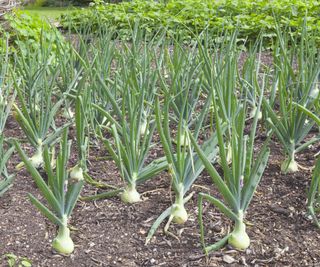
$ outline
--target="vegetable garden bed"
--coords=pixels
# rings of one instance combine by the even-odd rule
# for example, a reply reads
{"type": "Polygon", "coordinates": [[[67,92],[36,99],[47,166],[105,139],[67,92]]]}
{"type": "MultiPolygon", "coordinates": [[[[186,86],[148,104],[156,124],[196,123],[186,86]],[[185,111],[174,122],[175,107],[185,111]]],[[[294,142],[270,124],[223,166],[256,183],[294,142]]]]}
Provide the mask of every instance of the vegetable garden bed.
{"type": "MultiPolygon", "coordinates": [[[[306,208],[306,189],[310,182],[310,172],[303,171],[287,175],[281,174],[279,164],[283,159],[279,144],[272,141],[270,161],[247,214],[248,232],[253,242],[245,253],[228,248],[212,253],[206,258],[200,245],[197,218],[197,199],[195,195],[187,206],[191,218],[184,226],[174,226],[171,231],[181,236],[179,241],[169,236],[163,235],[160,230],[149,245],[144,245],[148,230],[161,211],[170,205],[169,178],[165,172],[141,187],[143,201],[130,206],[122,203],[118,198],[78,203],[70,224],[77,229],[71,232],[76,246],[74,254],[68,257],[59,255],[53,251],[50,244],[56,233],[56,227],[47,221],[32,205],[27,197],[27,191],[40,198],[35,185],[30,176],[25,170],[19,172],[13,190],[9,190],[4,197],[0,199],[0,244],[1,266],[8,266],[5,255],[11,253],[21,258],[25,257],[31,260],[34,266],[173,266],[246,266],[315,266],[320,260],[319,246],[320,232],[307,217],[306,208]],[[233,261],[231,265],[226,262],[233,261]]],[[[98,179],[107,183],[117,184],[119,174],[112,162],[99,159],[107,155],[104,149],[94,149],[90,156],[91,165],[90,172],[98,179]]],[[[208,242],[213,241],[212,236],[220,237],[232,226],[230,221],[226,221],[212,205],[205,213],[204,217],[207,227],[208,242]]],[[[314,165],[313,155],[320,150],[320,144],[299,155],[298,160],[301,165],[308,167],[314,165]]],[[[191,190],[198,192],[214,192],[208,175],[204,173],[191,190]]],[[[9,118],[5,132],[6,136],[24,137],[14,119],[9,118]]],[[[85,186],[83,195],[96,193],[97,189],[91,186],[85,186]]],[[[10,163],[10,172],[19,161],[15,154],[10,163]]],[[[257,147],[266,138],[261,134],[257,134],[257,147]]],[[[156,148],[153,153],[161,153],[156,148]]],[[[75,161],[73,154],[71,162],[75,161]]]]}
{"type": "Polygon", "coordinates": [[[121,29],[94,22],[95,27],[84,26],[75,34],[72,27],[62,34],[39,17],[16,12],[7,17],[11,32],[4,31],[0,43],[0,117],[0,257],[2,266],[262,266],[313,266],[320,261],[319,245],[320,177],[320,57],[317,35],[304,18],[298,28],[274,21],[273,35],[267,37],[261,32],[245,41],[240,30],[220,31],[205,31],[187,41],[183,32],[172,34],[172,29],[159,27],[156,32],[147,30],[136,20],[121,33],[121,29]]]}

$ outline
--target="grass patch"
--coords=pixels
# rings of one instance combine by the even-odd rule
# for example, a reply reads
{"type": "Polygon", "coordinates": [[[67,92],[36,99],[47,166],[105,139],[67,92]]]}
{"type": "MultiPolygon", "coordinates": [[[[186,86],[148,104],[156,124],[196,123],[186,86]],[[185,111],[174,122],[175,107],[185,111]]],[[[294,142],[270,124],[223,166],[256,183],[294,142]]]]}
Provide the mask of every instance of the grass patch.
{"type": "Polygon", "coordinates": [[[48,19],[55,20],[60,17],[60,15],[69,13],[72,11],[74,11],[78,8],[70,7],[26,7],[20,10],[23,10],[21,11],[33,15],[37,15],[43,18],[48,19]]]}

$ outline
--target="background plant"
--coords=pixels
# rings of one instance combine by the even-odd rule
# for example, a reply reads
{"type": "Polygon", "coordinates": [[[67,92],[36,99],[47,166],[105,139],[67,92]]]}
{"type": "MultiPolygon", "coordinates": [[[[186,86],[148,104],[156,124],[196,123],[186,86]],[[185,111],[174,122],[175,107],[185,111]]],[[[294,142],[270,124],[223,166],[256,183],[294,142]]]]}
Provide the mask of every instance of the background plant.
{"type": "Polygon", "coordinates": [[[216,29],[239,29],[239,38],[244,39],[255,40],[258,33],[263,29],[265,40],[267,44],[275,37],[277,21],[273,18],[278,18],[282,31],[288,26],[292,29],[292,33],[299,36],[304,15],[307,14],[308,24],[308,30],[318,32],[317,26],[319,22],[318,9],[318,2],[314,0],[305,2],[300,0],[288,1],[278,0],[270,1],[266,0],[258,1],[244,0],[246,1],[196,1],[186,0],[156,1],[137,0],[135,1],[123,2],[119,4],[105,3],[98,1],[88,9],[75,11],[69,15],[63,16],[61,22],[64,27],[79,28],[89,25],[94,29],[98,27],[98,24],[115,27],[118,31],[120,35],[127,38],[131,37],[130,30],[135,21],[139,20],[142,28],[151,34],[158,31],[159,27],[167,27],[169,36],[181,35],[187,41],[194,38],[190,32],[197,33],[201,32],[207,28],[211,31],[213,38],[217,37],[216,33],[216,29]]]}
{"type": "Polygon", "coordinates": [[[27,56],[30,50],[37,52],[42,47],[46,46],[47,48],[50,47],[50,53],[54,55],[58,45],[64,44],[67,50],[67,43],[64,39],[63,35],[54,27],[47,21],[46,21],[39,16],[34,14],[31,14],[25,11],[15,10],[14,12],[6,14],[5,18],[9,25],[9,28],[5,32],[9,33],[10,39],[11,44],[15,44],[11,46],[11,50],[15,50],[19,52],[23,56],[27,56]]]}
{"type": "Polygon", "coordinates": [[[0,69],[0,138],[1,136],[2,138],[5,125],[15,99],[15,92],[13,92],[12,87],[13,82],[12,81],[9,71],[10,66],[9,55],[9,46],[8,39],[7,37],[5,43],[1,46],[0,47],[0,60],[2,63],[0,69]]]}
{"type": "Polygon", "coordinates": [[[10,79],[11,77],[9,73],[10,64],[9,60],[8,47],[8,39],[4,46],[0,47],[0,60],[2,63],[0,69],[0,197],[10,187],[14,177],[13,175],[9,175],[6,168],[6,165],[13,151],[13,148],[9,148],[6,152],[5,142],[4,130],[8,116],[9,116],[11,109],[13,103],[15,98],[15,94],[12,89],[12,82],[10,79]]]}

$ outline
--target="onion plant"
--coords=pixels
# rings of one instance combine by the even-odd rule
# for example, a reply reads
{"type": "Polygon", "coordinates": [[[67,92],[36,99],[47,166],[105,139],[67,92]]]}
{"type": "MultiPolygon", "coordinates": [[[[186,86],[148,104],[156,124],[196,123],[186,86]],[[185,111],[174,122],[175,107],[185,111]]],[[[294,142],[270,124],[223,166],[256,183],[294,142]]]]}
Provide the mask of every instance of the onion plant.
{"type": "Polygon", "coordinates": [[[267,122],[272,128],[278,139],[284,148],[286,154],[286,158],[281,165],[281,172],[298,172],[299,166],[295,160],[295,155],[313,143],[320,139],[319,136],[313,138],[306,142],[304,141],[314,124],[314,121],[308,119],[308,115],[295,104],[296,103],[305,108],[312,110],[314,106],[319,99],[318,84],[318,77],[320,73],[320,57],[314,39],[308,36],[306,27],[305,26],[300,38],[300,42],[278,32],[278,42],[275,49],[274,68],[274,79],[276,79],[277,89],[277,97],[273,103],[264,98],[263,106],[268,117],[267,122]],[[279,108],[274,107],[277,103],[279,108]]]}
{"type": "Polygon", "coordinates": [[[89,138],[88,124],[86,118],[86,114],[90,108],[87,101],[83,101],[82,96],[78,96],[76,100],[75,115],[76,135],[78,155],[78,161],[76,165],[72,169],[70,173],[71,179],[82,180],[83,178],[83,173],[87,171],[87,166],[86,161],[88,152],[89,138]]]}
{"type": "Polygon", "coordinates": [[[14,149],[13,147],[9,148],[6,152],[4,149],[4,137],[2,134],[0,137],[0,196],[2,196],[10,187],[12,183],[14,177],[13,175],[9,175],[7,170],[6,165],[14,149]]]}
{"type": "MultiPolygon", "coordinates": [[[[19,104],[13,104],[14,114],[16,119],[30,143],[36,150],[35,154],[30,158],[30,162],[37,168],[43,165],[43,159],[42,155],[44,146],[53,144],[58,138],[67,124],[57,128],[55,125],[55,117],[64,100],[62,97],[58,100],[54,96],[55,86],[55,79],[58,72],[57,67],[52,64],[52,58],[41,56],[43,61],[39,62],[22,57],[17,60],[17,72],[15,75],[14,85],[18,96],[19,104]]],[[[17,165],[18,169],[22,167],[23,163],[17,165]]]]}
{"type": "MultiPolygon", "coordinates": [[[[251,108],[250,114],[249,118],[253,118],[256,112],[258,99],[258,94],[257,90],[259,86],[258,78],[261,65],[261,53],[262,45],[261,47],[262,42],[257,41],[253,46],[249,48],[248,55],[243,65],[242,72],[241,82],[246,91],[246,95],[248,104],[250,104],[251,108]],[[256,58],[258,54],[258,59],[256,58]]],[[[259,113],[259,119],[263,118],[262,117],[262,112],[259,113]]]]}
{"type": "Polygon", "coordinates": [[[74,244],[70,236],[70,230],[68,225],[68,221],[75,206],[84,183],[83,179],[72,178],[68,175],[67,166],[70,153],[71,141],[68,141],[68,130],[66,127],[63,132],[62,142],[60,144],[60,151],[56,160],[56,169],[54,170],[51,165],[51,158],[50,158],[48,146],[45,146],[43,151],[44,165],[48,180],[43,178],[21,148],[17,141],[15,141],[15,146],[27,169],[32,176],[37,186],[48,204],[45,204],[31,194],[28,195],[32,203],[42,214],[59,227],[58,233],[52,243],[53,248],[58,252],[64,254],[71,254],[74,249],[74,244]]]}
{"type": "Polygon", "coordinates": [[[155,127],[155,123],[153,117],[153,108],[157,77],[157,71],[152,69],[151,62],[155,55],[146,42],[136,43],[136,40],[131,47],[124,47],[124,52],[123,57],[118,61],[119,69],[114,78],[114,81],[103,79],[99,75],[97,78],[105,92],[105,99],[101,102],[109,102],[112,108],[105,110],[103,105],[92,105],[106,118],[107,124],[100,125],[99,133],[105,145],[120,171],[121,176],[125,183],[125,187],[121,195],[122,202],[133,203],[140,200],[140,194],[137,192],[136,185],[152,178],[158,173],[168,167],[165,158],[156,159],[149,163],[146,162],[152,143],[152,139],[155,127]],[[103,134],[104,128],[111,134],[112,138],[105,138],[103,134]],[[109,90],[110,87],[114,87],[113,89],[109,90]],[[144,52],[140,53],[140,49],[144,52]]]}
{"type": "Polygon", "coordinates": [[[319,189],[320,183],[320,157],[319,157],[316,163],[311,182],[308,192],[307,199],[307,205],[308,211],[314,221],[314,222],[320,229],[320,223],[317,217],[317,213],[319,213],[320,207],[319,209],[320,199],[319,189]]]}
{"type": "MultiPolygon", "coordinates": [[[[182,132],[179,137],[181,138],[179,144],[189,146],[188,139],[185,138],[186,135],[185,130],[193,126],[196,122],[197,118],[193,116],[202,92],[202,82],[203,78],[202,71],[202,62],[199,56],[197,45],[195,44],[191,47],[185,48],[179,41],[175,41],[173,46],[166,43],[163,48],[163,66],[161,70],[161,75],[159,75],[161,88],[163,94],[169,94],[172,100],[170,105],[171,105],[172,112],[170,115],[172,120],[178,124],[180,119],[183,125],[182,132]]],[[[160,65],[161,63],[159,58],[156,64],[160,65]]]]}
{"type": "Polygon", "coordinates": [[[120,171],[121,176],[125,183],[125,188],[121,194],[121,200],[126,203],[132,203],[140,201],[140,196],[135,187],[140,183],[152,178],[158,173],[167,168],[167,161],[163,158],[154,160],[150,163],[146,163],[146,161],[151,145],[152,138],[155,127],[155,123],[151,121],[151,117],[148,113],[146,117],[146,122],[143,114],[144,110],[144,101],[142,96],[139,103],[135,106],[128,102],[130,97],[128,95],[124,95],[123,102],[127,102],[129,110],[124,112],[119,122],[118,122],[108,113],[98,106],[95,107],[109,120],[111,126],[109,131],[112,137],[113,138],[104,138],[100,132],[100,135],[105,145],[120,171]],[[142,131],[142,126],[146,129],[142,131]],[[146,125],[143,125],[144,121],[146,125]]]}
{"type": "Polygon", "coordinates": [[[12,83],[8,77],[9,73],[9,66],[8,45],[7,41],[5,46],[4,47],[0,47],[0,60],[2,63],[0,69],[0,137],[2,136],[5,125],[15,99],[15,92],[13,92],[12,87],[12,83]]]}
{"type": "MultiPolygon", "coordinates": [[[[180,115],[176,136],[173,138],[170,130],[170,109],[172,101],[170,94],[166,94],[163,106],[161,109],[159,97],[156,102],[156,117],[157,127],[161,141],[168,163],[168,168],[171,180],[171,185],[175,195],[175,200],[173,204],[162,213],[154,223],[149,232],[146,241],[148,243],[163,220],[169,217],[169,219],[164,229],[165,233],[169,233],[168,231],[171,221],[180,224],[187,222],[188,214],[185,208],[184,204],[191,198],[192,194],[186,196],[191,187],[203,170],[204,166],[198,156],[193,151],[190,146],[181,145],[182,142],[190,142],[190,136],[198,137],[209,108],[210,100],[207,100],[202,108],[201,112],[198,112],[197,120],[192,133],[188,134],[188,129],[184,123],[184,110],[187,106],[188,90],[186,90],[184,103],[180,115]],[[184,139],[180,137],[184,134],[184,139]]],[[[209,140],[202,145],[202,148],[209,161],[214,161],[217,153],[217,137],[214,133],[209,140]]]]}
{"type": "Polygon", "coordinates": [[[84,69],[88,67],[88,57],[89,51],[84,48],[85,46],[81,37],[77,36],[72,47],[63,43],[57,44],[56,61],[58,65],[58,73],[55,81],[57,89],[57,97],[61,97],[65,100],[63,108],[63,116],[68,119],[72,119],[74,116],[74,112],[73,105],[75,99],[68,94],[77,95],[82,90],[84,85],[87,81],[88,72],[84,69]],[[77,45],[79,43],[82,45],[77,45]]]}
{"type": "MultiPolygon", "coordinates": [[[[207,92],[211,92],[213,85],[214,87],[217,105],[217,109],[212,112],[218,112],[221,120],[226,123],[231,122],[232,117],[239,107],[237,106],[238,97],[241,93],[238,86],[238,68],[239,52],[237,46],[237,33],[236,31],[231,35],[227,35],[222,38],[221,42],[210,48],[210,41],[206,39],[204,41],[204,45],[199,45],[201,58],[204,62],[203,67],[203,71],[205,76],[204,81],[204,87],[207,92]]],[[[249,72],[245,69],[245,73],[249,72]]]]}
{"type": "MultiPolygon", "coordinates": [[[[118,40],[112,40],[113,33],[110,29],[106,30],[102,27],[96,30],[97,33],[92,36],[92,33],[81,35],[79,47],[77,51],[79,55],[83,60],[85,66],[86,72],[89,72],[89,81],[87,85],[87,90],[91,91],[91,102],[100,106],[106,111],[111,112],[112,106],[110,103],[108,95],[109,93],[116,99],[118,91],[115,84],[119,83],[117,78],[118,73],[118,69],[111,66],[117,66],[117,61],[118,57],[121,57],[122,52],[122,48],[116,49],[115,44],[118,40]],[[100,79],[103,80],[108,90],[100,84],[100,79]],[[92,55],[89,59],[86,54],[92,55]]],[[[92,108],[90,111],[90,118],[88,118],[91,125],[92,129],[96,129],[107,122],[106,117],[96,109],[92,108]]]]}
{"type": "Polygon", "coordinates": [[[0,48],[0,60],[2,63],[0,69],[0,196],[4,194],[4,193],[11,185],[14,176],[8,174],[6,167],[7,162],[13,152],[13,148],[10,148],[5,152],[4,141],[5,138],[3,133],[6,122],[11,110],[11,108],[15,98],[15,93],[12,89],[12,83],[9,79],[9,67],[8,44],[8,38],[4,46],[0,48]]]}
{"type": "MultiPolygon", "coordinates": [[[[246,100],[241,104],[239,112],[233,114],[231,118],[230,138],[230,142],[232,154],[232,163],[228,165],[225,149],[224,149],[226,140],[223,133],[221,120],[219,113],[215,113],[215,122],[222,168],[223,176],[220,175],[215,166],[212,165],[206,154],[197,143],[196,138],[190,135],[191,141],[198,155],[201,159],[224,201],[219,200],[217,197],[204,193],[200,193],[199,198],[199,218],[201,241],[204,249],[206,253],[219,248],[227,242],[237,249],[245,249],[249,247],[250,243],[250,239],[246,231],[246,226],[244,222],[245,213],[255,192],[268,161],[269,153],[269,149],[266,142],[262,147],[260,153],[254,159],[254,141],[256,134],[256,130],[262,99],[261,94],[259,101],[250,131],[249,137],[245,132],[247,112],[247,105],[246,100]],[[204,227],[202,217],[203,210],[202,205],[204,200],[215,205],[220,211],[235,223],[233,231],[221,240],[214,244],[209,246],[205,246],[204,227]]],[[[217,102],[215,96],[213,96],[213,103],[215,110],[217,107],[217,102]]]]}
{"type": "MultiPolygon", "coordinates": [[[[210,92],[214,89],[215,93],[216,106],[215,109],[212,102],[211,104],[211,126],[213,123],[215,113],[218,113],[221,122],[230,125],[233,114],[239,111],[239,105],[238,105],[241,93],[239,90],[241,89],[238,68],[239,53],[237,49],[237,31],[230,35],[227,35],[221,38],[221,42],[210,48],[210,37],[205,36],[204,45],[200,44],[199,46],[201,59],[204,63],[203,66],[204,80],[203,82],[205,91],[210,92]]],[[[226,141],[225,146],[227,157],[227,161],[232,162],[232,155],[230,142],[226,141]]],[[[227,128],[226,137],[228,138],[230,130],[227,128]]],[[[255,87],[250,89],[255,90],[255,87]]],[[[201,39],[197,42],[200,43],[201,39]]]]}

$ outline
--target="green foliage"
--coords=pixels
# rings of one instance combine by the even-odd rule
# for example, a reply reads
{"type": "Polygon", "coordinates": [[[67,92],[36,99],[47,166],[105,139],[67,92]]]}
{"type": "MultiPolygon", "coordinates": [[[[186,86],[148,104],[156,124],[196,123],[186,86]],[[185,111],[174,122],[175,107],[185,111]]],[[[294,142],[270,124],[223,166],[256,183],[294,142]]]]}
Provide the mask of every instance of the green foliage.
{"type": "Polygon", "coordinates": [[[13,102],[15,98],[15,94],[12,89],[12,83],[9,78],[9,65],[8,48],[7,41],[3,47],[0,46],[0,60],[1,64],[0,69],[0,196],[4,194],[6,190],[10,187],[13,179],[13,175],[9,175],[5,166],[13,151],[12,147],[5,151],[4,141],[5,143],[4,130],[7,119],[10,113],[13,102]]]}
{"type": "Polygon", "coordinates": [[[8,160],[13,152],[13,147],[9,149],[6,151],[4,151],[4,140],[3,136],[0,136],[0,197],[8,190],[11,185],[12,182],[14,177],[13,175],[9,175],[6,168],[6,164],[8,160]]]}
{"type": "Polygon", "coordinates": [[[60,146],[60,150],[53,168],[48,146],[45,147],[43,154],[45,169],[48,179],[43,179],[41,175],[29,160],[25,153],[21,148],[18,142],[14,141],[15,146],[27,169],[30,173],[46,201],[46,204],[31,194],[28,195],[32,204],[45,216],[53,223],[59,226],[59,231],[57,236],[53,241],[52,246],[59,252],[65,254],[69,254],[73,252],[74,246],[73,242],[70,237],[70,231],[68,227],[68,221],[75,206],[84,183],[84,179],[71,179],[68,173],[67,168],[68,161],[70,157],[71,141],[68,141],[68,129],[65,128],[60,146]]]}
{"type": "Polygon", "coordinates": [[[128,37],[132,26],[136,20],[140,21],[141,27],[150,33],[157,31],[161,27],[167,28],[169,35],[183,34],[187,40],[192,37],[192,33],[200,32],[207,28],[211,31],[215,32],[224,29],[229,30],[237,28],[240,29],[240,37],[247,39],[254,39],[262,29],[263,35],[268,38],[274,37],[277,21],[278,20],[282,28],[289,26],[293,32],[299,33],[300,25],[302,24],[304,16],[306,16],[310,30],[318,31],[320,23],[319,13],[319,2],[314,0],[308,1],[296,0],[292,1],[288,0],[276,0],[272,1],[266,0],[255,1],[249,0],[240,1],[224,0],[217,1],[187,0],[156,1],[138,0],[116,4],[109,4],[99,0],[95,0],[89,9],[78,10],[70,14],[62,17],[61,22],[63,26],[78,29],[85,26],[89,26],[95,28],[100,24],[112,26],[118,30],[120,35],[128,37]]]}
{"type": "Polygon", "coordinates": [[[25,257],[20,257],[12,253],[8,253],[3,256],[6,260],[9,267],[16,267],[14,266],[23,267],[31,267],[32,265],[32,261],[29,259],[25,257]]]}
{"type": "Polygon", "coordinates": [[[7,14],[5,17],[9,24],[9,30],[10,42],[14,44],[15,49],[22,53],[22,55],[26,56],[29,50],[38,51],[41,45],[42,46],[50,47],[53,55],[59,44],[66,44],[66,43],[61,33],[47,21],[46,21],[39,16],[35,14],[31,14],[28,12],[19,10],[15,10],[12,14],[7,14]]]}
{"type": "Polygon", "coordinates": [[[292,39],[286,34],[282,34],[279,28],[277,34],[277,41],[279,43],[274,50],[274,63],[275,67],[273,79],[273,83],[277,85],[272,90],[270,95],[277,95],[276,102],[270,98],[263,101],[264,110],[268,117],[266,122],[273,130],[279,141],[283,147],[287,158],[281,165],[282,172],[296,172],[299,167],[295,160],[295,155],[305,149],[310,145],[320,140],[320,134],[305,142],[307,136],[310,132],[316,120],[308,118],[308,114],[294,103],[297,103],[305,109],[309,109],[312,113],[316,111],[316,105],[319,101],[318,81],[320,66],[320,59],[317,48],[315,44],[313,36],[302,30],[300,40],[292,39]],[[275,108],[279,104],[279,109],[275,108]]]}
{"type": "Polygon", "coordinates": [[[319,193],[320,173],[320,157],[319,157],[316,163],[316,164],[311,182],[307,195],[307,201],[308,199],[307,205],[308,211],[314,222],[320,229],[320,223],[317,217],[317,215],[319,212],[319,205],[320,197],[319,193]]]}

